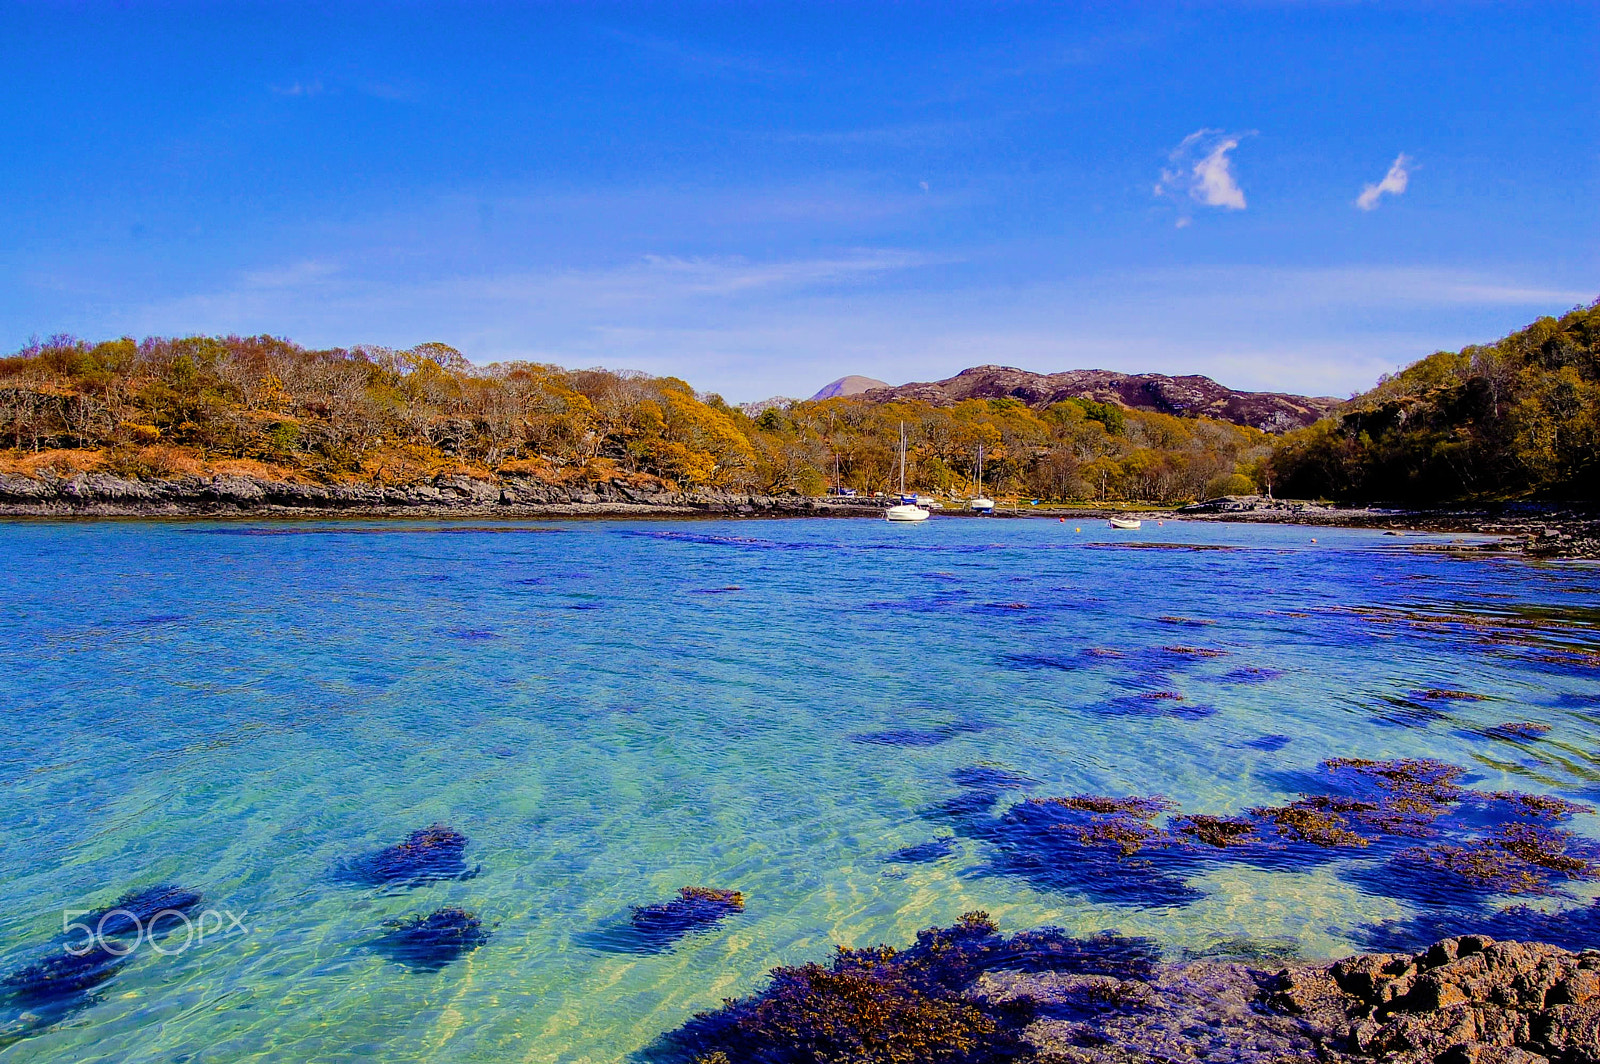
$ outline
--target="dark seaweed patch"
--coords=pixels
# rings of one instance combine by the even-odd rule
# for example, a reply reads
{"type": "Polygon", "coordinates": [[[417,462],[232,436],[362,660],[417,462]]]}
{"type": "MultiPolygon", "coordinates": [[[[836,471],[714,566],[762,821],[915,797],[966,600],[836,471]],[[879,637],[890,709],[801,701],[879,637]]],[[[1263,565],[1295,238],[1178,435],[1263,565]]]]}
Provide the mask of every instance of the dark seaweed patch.
{"type": "Polygon", "coordinates": [[[1558,797],[1465,789],[1460,767],[1426,759],[1374,760],[1336,757],[1302,778],[1302,796],[1283,805],[1256,807],[1238,815],[1177,815],[1165,798],[1085,795],[1032,799],[1010,806],[997,816],[984,813],[998,801],[998,792],[978,791],[934,809],[954,823],[957,833],[984,843],[988,873],[1022,877],[1041,889],[1079,892],[1095,900],[1142,907],[1186,904],[1202,895],[1187,880],[1210,862],[1240,862],[1275,870],[1292,870],[1345,857],[1341,875],[1368,891],[1432,906],[1478,904],[1499,893],[1549,893],[1568,880],[1600,878],[1600,846],[1553,826],[1588,808],[1558,797]]]}
{"type": "Polygon", "coordinates": [[[984,790],[1022,789],[1036,782],[1023,775],[987,766],[972,766],[955,770],[950,775],[951,780],[959,787],[984,790]]]}
{"type": "Polygon", "coordinates": [[[1523,905],[1508,907],[1489,914],[1474,910],[1454,908],[1443,911],[1419,913],[1407,919],[1368,925],[1358,929],[1354,937],[1365,949],[1389,952],[1412,952],[1444,938],[1470,934],[1480,934],[1502,940],[1544,942],[1575,951],[1600,948],[1600,900],[1587,906],[1546,912],[1523,905]]]}
{"type": "Polygon", "coordinates": [[[499,634],[489,629],[478,629],[465,628],[449,630],[443,633],[452,638],[464,641],[485,641],[499,639],[499,634]]]}
{"type": "Polygon", "coordinates": [[[1282,749],[1294,740],[1291,736],[1276,734],[1269,734],[1244,742],[1244,746],[1269,752],[1275,752],[1282,749]]]}
{"type": "Polygon", "coordinates": [[[1093,664],[1080,655],[1057,655],[1038,653],[1010,653],[1001,656],[1000,663],[1006,667],[1022,671],[1041,671],[1045,670],[1076,671],[1093,664]]]}
{"type": "Polygon", "coordinates": [[[966,913],[954,927],[922,931],[913,947],[899,951],[883,946],[854,949],[839,947],[831,964],[773,969],[767,989],[753,997],[727,1001],[719,1011],[701,1014],[643,1051],[645,1061],[668,1060],[794,1062],[855,1061],[972,1064],[1013,1060],[1034,1055],[1020,1034],[1036,1013],[1030,1002],[1007,1003],[969,992],[982,973],[997,970],[1054,971],[1130,978],[1149,977],[1160,957],[1150,942],[1107,933],[1088,939],[1073,939],[1053,928],[1004,937],[984,912],[966,913]]]}
{"type": "Polygon", "coordinates": [[[937,745],[950,741],[953,735],[946,730],[914,729],[890,729],[876,732],[856,733],[849,736],[850,741],[861,744],[907,747],[923,747],[937,745]]]}
{"type": "Polygon", "coordinates": [[[1427,704],[1449,704],[1459,702],[1472,702],[1487,701],[1487,696],[1464,691],[1434,688],[1410,690],[1407,697],[1412,701],[1427,704]]]}
{"type": "Polygon", "coordinates": [[[12,1001],[25,1006],[47,1006],[69,1001],[106,982],[116,975],[128,961],[128,954],[121,955],[96,947],[79,953],[64,951],[53,953],[5,975],[0,981],[0,987],[12,1001]]]}
{"type": "Polygon", "coordinates": [[[1094,707],[1095,711],[1105,716],[1126,717],[1159,717],[1179,719],[1200,719],[1214,715],[1218,711],[1212,706],[1189,703],[1179,694],[1169,691],[1156,691],[1140,694],[1120,697],[1094,707]]]}
{"type": "Polygon", "coordinates": [[[850,741],[862,744],[908,747],[924,747],[944,744],[959,735],[985,731],[994,726],[990,722],[977,718],[961,718],[949,723],[928,729],[906,728],[849,734],[850,741]]]}
{"type": "Polygon", "coordinates": [[[956,840],[951,836],[940,836],[930,841],[902,848],[887,855],[883,860],[893,863],[930,863],[952,855],[956,848],[956,840]]]}
{"type": "Polygon", "coordinates": [[[467,867],[463,857],[468,840],[466,836],[444,825],[436,825],[413,832],[403,842],[369,854],[349,859],[336,866],[332,874],[336,880],[373,886],[412,886],[432,881],[469,879],[480,869],[467,867]]]}
{"type": "Polygon", "coordinates": [[[951,821],[969,825],[976,824],[989,814],[1000,798],[999,792],[988,790],[968,790],[960,795],[937,803],[921,811],[921,815],[926,819],[951,821]]]}
{"type": "Polygon", "coordinates": [[[1269,668],[1248,666],[1233,669],[1215,678],[1219,682],[1233,684],[1251,684],[1268,682],[1282,678],[1285,674],[1283,671],[1269,668]]]}
{"type": "Polygon", "coordinates": [[[1524,722],[1508,722],[1482,729],[1481,734],[1486,737],[1503,741],[1523,743],[1537,740],[1550,732],[1551,726],[1543,723],[1522,721],[1524,722]]]}
{"type": "Polygon", "coordinates": [[[1449,714],[1438,708],[1437,704],[1414,701],[1410,699],[1390,696],[1382,699],[1388,708],[1377,708],[1371,719],[1376,723],[1408,728],[1423,727],[1449,718],[1449,714]]]}
{"type": "Polygon", "coordinates": [[[388,929],[374,944],[374,949],[387,958],[416,972],[437,972],[462,956],[475,950],[490,938],[477,915],[458,908],[448,907],[423,915],[418,914],[396,920],[385,921],[384,927],[388,929]]]}
{"type": "Polygon", "coordinates": [[[634,907],[628,920],[597,930],[579,939],[584,945],[609,952],[639,954],[652,954],[667,951],[688,934],[710,930],[727,917],[744,912],[744,896],[737,891],[692,886],[680,888],[677,897],[664,903],[634,907]]]}
{"type": "Polygon", "coordinates": [[[1031,608],[1028,603],[1019,601],[986,603],[972,607],[973,612],[990,615],[1009,615],[1027,611],[1031,608]]]}
{"type": "Polygon", "coordinates": [[[115,903],[87,914],[79,920],[102,935],[117,936],[142,933],[148,934],[169,931],[182,920],[174,920],[173,916],[185,916],[201,903],[202,897],[198,893],[169,884],[161,884],[125,893],[115,903]]]}
{"type": "Polygon", "coordinates": [[[1074,892],[1102,902],[1146,908],[1188,904],[1204,895],[1183,880],[1198,864],[1189,847],[1153,823],[1153,818],[1171,806],[1162,798],[1080,795],[1063,798],[1031,799],[1012,806],[976,833],[989,845],[989,872],[1023,878],[1040,889],[1074,892]]]}

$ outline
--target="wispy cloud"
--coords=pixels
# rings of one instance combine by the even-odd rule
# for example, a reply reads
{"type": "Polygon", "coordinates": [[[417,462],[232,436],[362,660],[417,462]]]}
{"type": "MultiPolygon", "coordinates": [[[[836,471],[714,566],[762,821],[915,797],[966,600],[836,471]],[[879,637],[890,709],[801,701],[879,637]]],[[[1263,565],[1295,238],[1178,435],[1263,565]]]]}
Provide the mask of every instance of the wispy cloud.
{"type": "Polygon", "coordinates": [[[313,97],[321,94],[325,90],[320,78],[308,81],[301,81],[297,80],[287,85],[273,85],[269,86],[270,91],[276,95],[292,97],[313,97]]]}
{"type": "Polygon", "coordinates": [[[1364,211],[1372,211],[1378,206],[1380,198],[1385,194],[1397,196],[1404,193],[1407,189],[1409,181],[1409,168],[1414,162],[1402,152],[1396,158],[1381,181],[1367,184],[1355,202],[1357,207],[1364,211]]]}
{"type": "Polygon", "coordinates": [[[1154,188],[1155,196],[1171,199],[1178,203],[1182,212],[1177,224],[1181,227],[1188,225],[1191,217],[1186,209],[1189,203],[1230,210],[1245,210],[1246,198],[1233,171],[1230,153],[1239,146],[1242,138],[1251,134],[1229,134],[1220,130],[1202,129],[1187,136],[1169,155],[1169,167],[1163,168],[1161,178],[1154,188]]]}

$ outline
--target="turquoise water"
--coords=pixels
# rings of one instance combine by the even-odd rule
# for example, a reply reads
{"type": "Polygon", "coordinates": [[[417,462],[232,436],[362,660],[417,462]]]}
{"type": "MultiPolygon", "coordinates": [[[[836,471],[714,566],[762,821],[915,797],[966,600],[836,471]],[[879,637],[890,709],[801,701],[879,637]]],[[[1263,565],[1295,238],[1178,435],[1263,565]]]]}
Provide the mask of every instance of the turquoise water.
{"type": "MultiPolygon", "coordinates": [[[[1340,860],[1292,872],[1220,865],[1191,880],[1204,896],[1185,904],[1126,903],[1042,888],[993,868],[981,840],[957,836],[937,860],[885,861],[890,852],[950,834],[936,808],[963,793],[950,774],[983,764],[1031,778],[1015,795],[1165,793],[1189,811],[1226,812],[1293,796],[1293,774],[1333,755],[1432,756],[1471,769],[1479,787],[1600,798],[1600,671],[1565,650],[1600,647],[1600,570],[1417,550],[1445,539],[1342,530],[1173,523],[1117,534],[1092,522],[936,519],[916,527],[865,520],[520,524],[0,523],[0,780],[0,964],[9,971],[49,945],[65,910],[107,905],[128,889],[169,881],[197,891],[248,927],[164,956],[143,948],[89,1003],[0,1051],[0,1061],[618,1061],[723,997],[752,991],[770,966],[823,957],[832,943],[906,942],[919,929],[983,907],[1009,929],[1044,923],[1152,935],[1175,954],[1246,936],[1321,957],[1351,949],[1361,925],[1411,914],[1408,902],[1364,891],[1340,860]],[[465,832],[476,877],[394,891],[341,883],[331,869],[437,821],[465,832]],[[635,905],[663,901],[687,883],[742,890],[748,911],[658,954],[615,952],[605,933],[635,905]],[[493,936],[439,972],[411,972],[372,947],[386,920],[447,905],[479,912],[493,936]],[[1106,710],[1156,687],[1183,695],[1164,716],[1106,710]],[[1480,728],[1526,719],[1552,726],[1540,739],[1486,738],[1480,728]],[[1427,688],[1470,692],[1482,700],[1428,701],[1427,688]],[[1209,657],[1158,650],[1171,645],[1223,652],[1209,657]]],[[[1594,816],[1571,826],[1600,836],[1594,816]]]]}

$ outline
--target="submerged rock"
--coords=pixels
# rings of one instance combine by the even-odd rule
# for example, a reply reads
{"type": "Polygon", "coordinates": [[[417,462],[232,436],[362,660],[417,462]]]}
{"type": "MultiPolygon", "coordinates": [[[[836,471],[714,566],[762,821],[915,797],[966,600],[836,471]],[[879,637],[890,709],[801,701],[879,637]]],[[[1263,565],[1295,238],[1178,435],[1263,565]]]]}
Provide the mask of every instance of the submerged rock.
{"type": "Polygon", "coordinates": [[[199,893],[169,884],[158,885],[125,893],[114,903],[92,912],[81,918],[81,922],[103,935],[120,936],[141,933],[150,934],[173,930],[180,921],[177,916],[185,916],[201,903],[202,897],[199,893]]]}
{"type": "Polygon", "coordinates": [[[102,1000],[94,990],[113,978],[129,961],[129,953],[118,953],[96,947],[79,953],[64,950],[46,955],[0,977],[0,1050],[20,1041],[41,1034],[102,1000]]]}
{"type": "Polygon", "coordinates": [[[742,892],[695,886],[679,888],[677,897],[664,903],[633,907],[627,918],[576,936],[575,941],[590,948],[612,953],[651,954],[666,952],[689,934],[710,930],[728,916],[744,912],[745,899],[742,892]]]}
{"type": "Polygon", "coordinates": [[[334,868],[335,878],[343,881],[378,886],[409,886],[431,881],[468,879],[477,874],[478,868],[468,868],[463,857],[468,840],[465,835],[442,824],[413,832],[401,843],[372,853],[347,860],[334,868]]]}
{"type": "Polygon", "coordinates": [[[426,915],[417,915],[384,922],[388,931],[378,939],[374,948],[389,959],[418,972],[436,972],[485,943],[490,936],[476,915],[458,908],[446,907],[426,915]]]}
{"type": "Polygon", "coordinates": [[[117,953],[96,947],[81,953],[63,951],[54,953],[0,977],[0,990],[15,1003],[30,1007],[45,1006],[71,1000],[104,983],[116,975],[128,961],[128,953],[117,953]]]}
{"type": "Polygon", "coordinates": [[[744,911],[744,898],[741,892],[704,887],[688,886],[679,889],[678,897],[665,903],[634,908],[630,921],[631,927],[644,941],[665,946],[692,932],[707,929],[727,917],[744,911]]]}
{"type": "Polygon", "coordinates": [[[941,836],[932,840],[899,849],[887,855],[884,861],[892,863],[930,863],[952,855],[956,848],[956,840],[951,836],[941,836]]]}

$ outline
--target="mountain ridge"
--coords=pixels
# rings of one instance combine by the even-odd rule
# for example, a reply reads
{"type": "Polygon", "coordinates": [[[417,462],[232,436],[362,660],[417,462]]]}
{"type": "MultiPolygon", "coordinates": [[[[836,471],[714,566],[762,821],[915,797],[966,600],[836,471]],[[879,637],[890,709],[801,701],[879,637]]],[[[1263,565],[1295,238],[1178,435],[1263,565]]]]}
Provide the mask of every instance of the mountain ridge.
{"type": "Polygon", "coordinates": [[[1204,375],[1128,374],[1104,370],[1076,370],[1043,374],[1005,366],[987,364],[969,368],[943,380],[874,388],[860,393],[857,398],[877,403],[914,399],[943,407],[971,399],[1015,398],[1037,408],[1070,399],[1081,399],[1178,416],[1204,416],[1279,434],[1320,420],[1343,401],[1334,397],[1312,397],[1276,392],[1249,392],[1229,388],[1204,375]]]}

